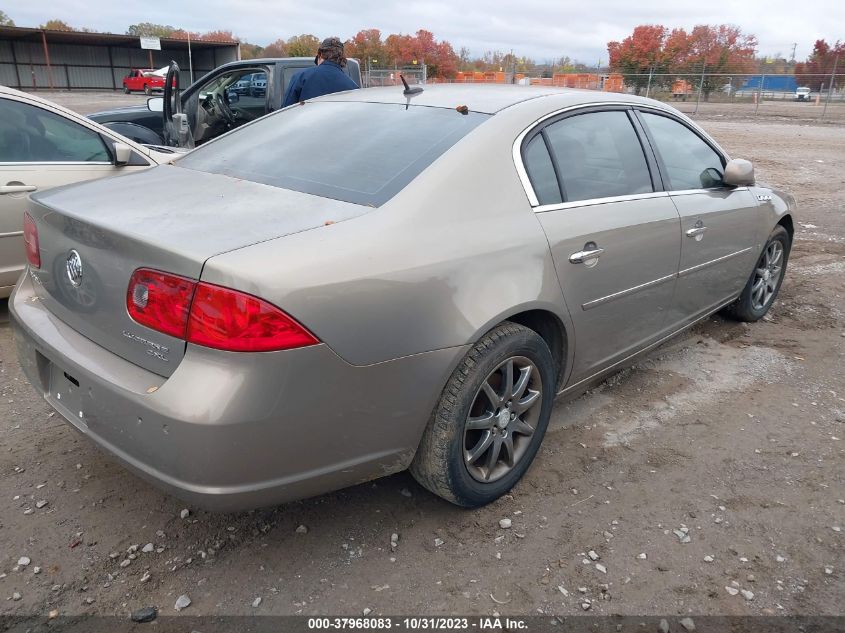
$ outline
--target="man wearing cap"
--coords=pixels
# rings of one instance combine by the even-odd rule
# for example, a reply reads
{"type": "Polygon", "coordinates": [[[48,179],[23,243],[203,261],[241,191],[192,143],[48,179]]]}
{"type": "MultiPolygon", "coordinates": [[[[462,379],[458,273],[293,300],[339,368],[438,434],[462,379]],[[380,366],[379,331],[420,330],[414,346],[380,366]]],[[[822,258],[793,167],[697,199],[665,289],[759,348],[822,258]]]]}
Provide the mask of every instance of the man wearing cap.
{"type": "Polygon", "coordinates": [[[344,45],[338,37],[329,37],[322,41],[319,47],[315,61],[316,66],[300,72],[293,76],[285,94],[282,107],[286,107],[304,100],[332,93],[360,88],[343,70],[346,65],[346,59],[344,55],[344,45]]]}

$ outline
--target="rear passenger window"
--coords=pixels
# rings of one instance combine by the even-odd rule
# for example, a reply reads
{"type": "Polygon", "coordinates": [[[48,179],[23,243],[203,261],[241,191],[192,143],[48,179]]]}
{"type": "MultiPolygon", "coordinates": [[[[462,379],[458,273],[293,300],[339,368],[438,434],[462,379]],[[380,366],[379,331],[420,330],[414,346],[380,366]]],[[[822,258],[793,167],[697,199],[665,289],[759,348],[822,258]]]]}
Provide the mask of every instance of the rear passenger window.
{"type": "Polygon", "coordinates": [[[562,202],[561,192],[551,159],[542,134],[537,134],[527,145],[524,152],[524,164],[533,188],[540,205],[554,204],[562,202]]]}
{"type": "Polygon", "coordinates": [[[546,131],[562,177],[565,201],[576,201],[652,192],[653,188],[649,170],[641,144],[625,111],[608,111],[587,113],[567,118],[547,126],[546,131]]]}
{"type": "Polygon", "coordinates": [[[668,117],[642,112],[642,116],[650,132],[669,177],[670,183],[669,188],[673,191],[706,188],[720,186],[722,182],[715,182],[708,170],[712,168],[723,176],[724,168],[721,156],[700,137],[684,125],[668,117]]]}

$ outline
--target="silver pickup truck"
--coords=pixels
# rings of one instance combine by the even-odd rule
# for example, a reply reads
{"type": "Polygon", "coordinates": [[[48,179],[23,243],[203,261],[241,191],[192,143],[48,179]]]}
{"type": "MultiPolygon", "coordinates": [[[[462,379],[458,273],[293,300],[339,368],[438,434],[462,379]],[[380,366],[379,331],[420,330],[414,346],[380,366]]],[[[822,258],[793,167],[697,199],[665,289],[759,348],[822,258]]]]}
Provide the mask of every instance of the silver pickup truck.
{"type": "MultiPolygon", "coordinates": [[[[179,66],[172,62],[165,84],[164,96],[149,98],[146,105],[131,106],[90,114],[89,118],[137,142],[153,146],[162,145],[190,148],[280,108],[287,85],[298,72],[314,66],[314,57],[295,57],[242,60],[220,66],[183,90],[178,87],[179,66]],[[255,81],[259,77],[263,80],[261,86],[255,81]]],[[[360,67],[356,60],[348,59],[344,71],[358,86],[362,85],[360,67]]]]}

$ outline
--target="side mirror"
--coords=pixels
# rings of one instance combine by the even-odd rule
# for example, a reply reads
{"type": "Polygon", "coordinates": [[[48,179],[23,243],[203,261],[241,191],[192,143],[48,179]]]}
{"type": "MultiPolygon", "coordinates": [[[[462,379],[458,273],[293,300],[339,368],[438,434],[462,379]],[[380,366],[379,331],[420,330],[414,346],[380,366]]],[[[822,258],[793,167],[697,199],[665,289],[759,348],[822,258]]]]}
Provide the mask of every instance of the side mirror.
{"type": "Polygon", "coordinates": [[[723,181],[725,185],[734,186],[746,186],[755,184],[755,178],[754,167],[750,161],[742,159],[733,159],[728,162],[726,166],[723,181]]]}
{"type": "Polygon", "coordinates": [[[163,112],[164,108],[164,101],[163,97],[152,97],[147,100],[147,107],[149,111],[159,113],[163,112]]]}
{"type": "Polygon", "coordinates": [[[113,144],[114,158],[114,166],[123,166],[129,163],[132,153],[132,148],[123,143],[117,142],[113,144]]]}

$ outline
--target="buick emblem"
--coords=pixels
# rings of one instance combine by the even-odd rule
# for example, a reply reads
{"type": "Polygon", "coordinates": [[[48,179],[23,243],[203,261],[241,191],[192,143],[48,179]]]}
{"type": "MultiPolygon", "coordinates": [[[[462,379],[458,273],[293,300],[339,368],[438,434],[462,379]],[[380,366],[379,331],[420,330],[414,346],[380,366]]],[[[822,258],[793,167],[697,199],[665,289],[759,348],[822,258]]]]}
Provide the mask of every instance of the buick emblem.
{"type": "Polygon", "coordinates": [[[76,250],[71,250],[68,255],[66,263],[66,270],[69,281],[75,287],[81,286],[83,275],[83,267],[81,258],[79,254],[76,250]]]}

